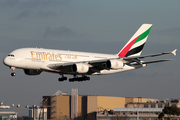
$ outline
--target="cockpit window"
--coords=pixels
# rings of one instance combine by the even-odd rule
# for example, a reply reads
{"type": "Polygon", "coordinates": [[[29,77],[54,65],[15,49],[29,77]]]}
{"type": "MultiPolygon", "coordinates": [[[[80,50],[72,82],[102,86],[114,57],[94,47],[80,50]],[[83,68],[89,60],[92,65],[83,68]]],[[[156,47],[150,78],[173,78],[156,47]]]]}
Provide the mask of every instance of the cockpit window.
{"type": "Polygon", "coordinates": [[[10,54],[8,56],[14,57],[14,55],[10,54]]]}

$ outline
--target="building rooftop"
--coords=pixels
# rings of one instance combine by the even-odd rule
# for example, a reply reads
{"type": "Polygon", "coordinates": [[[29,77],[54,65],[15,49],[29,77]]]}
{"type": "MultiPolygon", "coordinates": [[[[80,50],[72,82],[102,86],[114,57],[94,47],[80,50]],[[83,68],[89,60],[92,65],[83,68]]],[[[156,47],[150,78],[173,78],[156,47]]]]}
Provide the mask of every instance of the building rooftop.
{"type": "Polygon", "coordinates": [[[9,111],[0,111],[0,115],[11,115],[9,114],[17,115],[18,113],[17,112],[9,111]]]}
{"type": "Polygon", "coordinates": [[[163,108],[114,108],[114,112],[138,112],[136,111],[141,112],[162,112],[163,108]]]}

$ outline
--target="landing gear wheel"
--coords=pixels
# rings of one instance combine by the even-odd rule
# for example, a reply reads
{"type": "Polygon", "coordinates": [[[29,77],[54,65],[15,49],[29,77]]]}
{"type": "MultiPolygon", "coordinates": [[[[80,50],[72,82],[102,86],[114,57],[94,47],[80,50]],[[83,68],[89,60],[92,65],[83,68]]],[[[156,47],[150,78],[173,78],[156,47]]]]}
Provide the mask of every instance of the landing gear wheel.
{"type": "Polygon", "coordinates": [[[59,82],[63,82],[63,81],[67,80],[67,77],[63,77],[58,79],[59,82]]]}
{"type": "Polygon", "coordinates": [[[16,73],[14,72],[10,74],[12,75],[10,76],[16,76],[16,73]]]}
{"type": "Polygon", "coordinates": [[[78,81],[79,82],[86,81],[90,80],[90,77],[84,76],[80,77],[74,76],[74,78],[70,78],[69,81],[70,82],[78,81]]]}
{"type": "Polygon", "coordinates": [[[61,82],[62,82],[62,78],[58,78],[58,81],[61,82]]]}
{"type": "Polygon", "coordinates": [[[73,82],[77,80],[75,78],[71,78],[70,77],[69,82],[73,82]]]}
{"type": "Polygon", "coordinates": [[[64,77],[64,80],[67,80],[67,77],[64,77]]]}
{"type": "Polygon", "coordinates": [[[90,80],[90,77],[84,76],[83,79],[84,77],[84,81],[89,80],[90,80]]]}

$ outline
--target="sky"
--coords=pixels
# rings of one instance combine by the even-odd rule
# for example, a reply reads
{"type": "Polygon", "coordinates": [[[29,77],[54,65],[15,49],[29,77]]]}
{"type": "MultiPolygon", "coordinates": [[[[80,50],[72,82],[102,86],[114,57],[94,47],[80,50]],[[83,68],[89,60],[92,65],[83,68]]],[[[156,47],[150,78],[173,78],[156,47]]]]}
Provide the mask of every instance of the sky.
{"type": "MultiPolygon", "coordinates": [[[[175,0],[171,1],[167,0],[158,0],[144,1],[138,0],[134,1],[126,0],[127,1],[119,0],[91,0],[87,1],[81,0],[15,0],[0,0],[0,57],[1,61],[0,66],[0,101],[3,101],[7,105],[16,104],[14,105],[20,104],[23,109],[27,105],[38,105],[42,99],[42,96],[51,96],[58,90],[64,91],[70,93],[72,88],[78,88],[79,95],[96,95],[107,96],[130,97],[134,97],[153,98],[162,100],[167,98],[174,99],[180,99],[179,93],[180,89],[179,70],[180,66],[179,62],[180,58],[179,52],[180,42],[179,38],[180,34],[180,22],[179,9],[180,0],[175,0]],[[131,71],[108,75],[100,76],[91,76],[91,81],[79,82],[58,82],[60,75],[44,72],[37,76],[28,76],[24,74],[23,70],[19,69],[15,71],[17,75],[13,77],[10,75],[12,71],[6,66],[2,62],[5,57],[12,51],[19,48],[30,47],[57,49],[77,51],[92,52],[114,54],[118,53],[121,49],[141,25],[145,23],[153,24],[150,34],[143,50],[142,55],[171,51],[177,48],[177,56],[169,55],[153,58],[153,60],[162,59],[174,59],[174,61],[160,63],[154,64],[150,64],[146,67],[131,71]]],[[[22,111],[18,111],[19,115],[28,115],[28,111],[22,111]]],[[[148,58],[147,60],[152,60],[152,58],[148,58]]]]}

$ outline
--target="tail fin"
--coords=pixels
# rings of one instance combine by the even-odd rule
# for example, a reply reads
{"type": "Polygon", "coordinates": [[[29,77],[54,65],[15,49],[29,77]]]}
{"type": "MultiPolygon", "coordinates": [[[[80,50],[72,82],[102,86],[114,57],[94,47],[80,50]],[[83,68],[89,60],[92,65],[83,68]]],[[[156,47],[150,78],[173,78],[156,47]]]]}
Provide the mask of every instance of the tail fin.
{"type": "Polygon", "coordinates": [[[118,54],[119,58],[131,56],[139,56],[141,53],[145,43],[147,39],[152,26],[152,24],[143,24],[131,38],[122,49],[118,54]]]}

